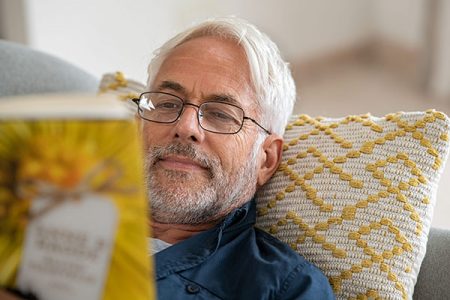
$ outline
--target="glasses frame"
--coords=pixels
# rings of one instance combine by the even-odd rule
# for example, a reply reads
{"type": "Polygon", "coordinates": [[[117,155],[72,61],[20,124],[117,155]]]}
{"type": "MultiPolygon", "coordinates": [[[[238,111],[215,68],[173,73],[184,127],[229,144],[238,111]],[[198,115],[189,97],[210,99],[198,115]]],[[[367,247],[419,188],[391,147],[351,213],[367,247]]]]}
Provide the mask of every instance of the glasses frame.
{"type": "Polygon", "coordinates": [[[249,120],[255,124],[259,127],[266,133],[269,135],[272,133],[261,125],[254,119],[246,116],[244,110],[239,106],[229,103],[214,101],[208,101],[198,105],[191,103],[180,97],[166,92],[155,92],[151,91],[149,92],[144,92],[139,95],[139,98],[132,98],[131,100],[137,105],[138,109],[138,113],[141,118],[147,121],[156,123],[165,124],[171,124],[176,122],[179,120],[185,109],[185,106],[191,106],[196,108],[197,116],[198,123],[201,128],[206,131],[218,134],[237,134],[243,128],[244,120],[249,120]],[[200,121],[200,117],[199,112],[202,106],[208,103],[222,103],[228,105],[233,106],[241,110],[243,117],[239,129],[234,132],[219,132],[207,129],[202,126],[202,122],[200,121]],[[151,94],[162,94],[174,97],[180,100],[183,104],[179,113],[175,120],[168,122],[151,120],[146,118],[141,114],[142,110],[139,104],[141,100],[142,96],[151,94]]]}

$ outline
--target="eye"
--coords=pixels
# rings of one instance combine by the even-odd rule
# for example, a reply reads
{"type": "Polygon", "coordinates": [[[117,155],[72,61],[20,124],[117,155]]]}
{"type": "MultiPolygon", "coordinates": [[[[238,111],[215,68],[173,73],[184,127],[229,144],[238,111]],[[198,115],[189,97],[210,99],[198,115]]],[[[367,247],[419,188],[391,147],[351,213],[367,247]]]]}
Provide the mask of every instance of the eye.
{"type": "Polygon", "coordinates": [[[226,122],[227,121],[233,120],[234,118],[230,115],[222,111],[208,111],[207,114],[208,114],[207,116],[212,118],[226,122]]]}
{"type": "Polygon", "coordinates": [[[217,123],[228,124],[240,124],[240,111],[235,109],[235,107],[227,105],[221,104],[217,104],[205,104],[201,112],[201,116],[205,121],[217,123]]]}
{"type": "Polygon", "coordinates": [[[161,100],[156,103],[155,108],[155,109],[164,110],[179,110],[182,106],[182,102],[177,99],[164,99],[166,100],[161,100]]]}

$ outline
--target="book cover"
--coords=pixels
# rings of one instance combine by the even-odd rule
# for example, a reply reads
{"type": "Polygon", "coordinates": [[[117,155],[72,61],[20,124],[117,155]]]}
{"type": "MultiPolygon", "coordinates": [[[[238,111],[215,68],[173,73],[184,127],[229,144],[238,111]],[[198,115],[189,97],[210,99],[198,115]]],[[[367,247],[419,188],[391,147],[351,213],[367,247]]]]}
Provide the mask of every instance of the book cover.
{"type": "Polygon", "coordinates": [[[0,288],[11,288],[34,295],[39,299],[155,299],[155,292],[151,259],[148,255],[148,204],[144,188],[142,151],[134,118],[121,102],[106,96],[68,95],[44,95],[36,96],[4,98],[0,100],[0,288]]]}

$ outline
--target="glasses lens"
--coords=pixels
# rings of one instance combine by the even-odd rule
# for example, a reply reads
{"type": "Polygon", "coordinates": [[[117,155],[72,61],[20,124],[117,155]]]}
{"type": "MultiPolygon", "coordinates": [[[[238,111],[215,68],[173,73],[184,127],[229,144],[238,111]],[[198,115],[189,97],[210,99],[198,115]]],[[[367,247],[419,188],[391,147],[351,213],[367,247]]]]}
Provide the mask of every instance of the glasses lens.
{"type": "Polygon", "coordinates": [[[241,129],[244,115],[244,113],[242,109],[236,106],[224,103],[216,102],[206,102],[200,106],[199,114],[199,118],[201,126],[206,130],[219,133],[236,133],[241,129]]]}
{"type": "Polygon", "coordinates": [[[141,117],[148,120],[158,122],[167,123],[174,122],[178,117],[183,107],[183,101],[175,96],[169,94],[161,93],[146,93],[141,96],[139,104],[141,117]]]}

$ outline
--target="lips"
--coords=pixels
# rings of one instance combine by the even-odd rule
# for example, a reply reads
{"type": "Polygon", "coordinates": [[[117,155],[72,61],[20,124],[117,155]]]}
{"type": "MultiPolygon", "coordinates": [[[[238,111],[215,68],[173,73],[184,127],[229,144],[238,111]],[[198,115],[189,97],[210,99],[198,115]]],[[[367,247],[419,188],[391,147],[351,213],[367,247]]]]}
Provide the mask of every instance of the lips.
{"type": "Polygon", "coordinates": [[[190,158],[184,156],[174,155],[168,155],[158,160],[158,164],[162,167],[166,169],[185,171],[204,171],[208,170],[207,166],[206,166],[200,162],[194,160],[190,158]]]}

